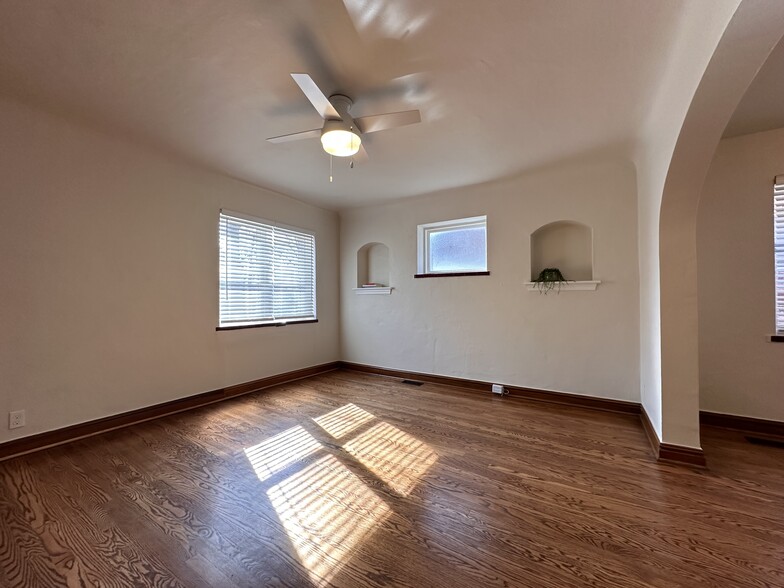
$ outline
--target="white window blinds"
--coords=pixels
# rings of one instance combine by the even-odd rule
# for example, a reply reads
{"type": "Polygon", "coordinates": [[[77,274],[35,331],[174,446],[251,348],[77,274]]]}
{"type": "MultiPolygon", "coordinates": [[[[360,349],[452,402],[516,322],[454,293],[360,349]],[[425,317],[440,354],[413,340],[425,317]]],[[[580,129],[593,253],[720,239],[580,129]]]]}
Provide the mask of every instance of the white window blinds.
{"type": "Polygon", "coordinates": [[[309,232],[264,221],[229,211],[221,211],[219,225],[220,269],[220,326],[296,321],[316,318],[315,276],[315,236],[309,232]]]}
{"type": "Polygon", "coordinates": [[[774,187],[774,246],[776,313],[776,327],[777,333],[784,333],[784,175],[776,176],[774,187]]]}

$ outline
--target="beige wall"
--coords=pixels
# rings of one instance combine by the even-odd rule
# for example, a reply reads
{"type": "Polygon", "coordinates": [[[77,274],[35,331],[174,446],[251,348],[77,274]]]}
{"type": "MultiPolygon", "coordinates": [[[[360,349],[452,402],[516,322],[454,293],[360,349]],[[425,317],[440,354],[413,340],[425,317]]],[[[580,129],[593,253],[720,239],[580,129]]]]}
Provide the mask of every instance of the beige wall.
{"type": "Polygon", "coordinates": [[[784,344],[768,342],[767,336],[775,332],[774,315],[772,184],[775,176],[784,173],[784,129],[721,140],[703,189],[699,208],[697,230],[699,297],[700,403],[701,410],[784,421],[784,344]]]}
{"type": "Polygon", "coordinates": [[[343,359],[358,363],[634,401],[639,401],[637,221],[635,171],[630,163],[597,163],[556,167],[507,181],[452,190],[378,206],[355,209],[341,213],[341,314],[343,359]],[[575,220],[594,228],[594,278],[603,281],[596,292],[567,292],[545,295],[527,291],[523,283],[530,279],[530,234],[542,225],[559,220],[575,220]],[[413,279],[416,269],[416,229],[418,224],[484,214],[488,217],[488,249],[489,277],[413,279]],[[385,243],[390,249],[390,284],[395,288],[390,296],[358,296],[351,290],[355,285],[357,249],[370,242],[385,243]]]}
{"type": "Polygon", "coordinates": [[[339,359],[337,215],[179,162],[14,103],[0,101],[0,135],[2,139],[0,198],[0,332],[0,417],[18,408],[27,410],[27,427],[11,431],[0,425],[0,442],[279,373],[339,359]],[[318,324],[223,332],[216,332],[218,302],[217,281],[217,215],[221,206],[315,230],[318,250],[318,324]]]}

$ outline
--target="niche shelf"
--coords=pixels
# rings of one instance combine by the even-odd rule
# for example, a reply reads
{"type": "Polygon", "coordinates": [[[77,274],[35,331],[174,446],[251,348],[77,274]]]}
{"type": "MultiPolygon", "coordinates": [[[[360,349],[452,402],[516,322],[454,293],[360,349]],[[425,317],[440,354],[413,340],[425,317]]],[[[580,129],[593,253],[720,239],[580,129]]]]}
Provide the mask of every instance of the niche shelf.
{"type": "Polygon", "coordinates": [[[353,289],[357,295],[386,295],[390,294],[393,289],[392,287],[382,287],[358,287],[353,289]]]}
{"type": "MultiPolygon", "coordinates": [[[[556,286],[553,291],[557,292],[562,291],[591,291],[596,290],[601,281],[595,281],[592,280],[588,281],[570,281],[561,285],[560,288],[556,286]]],[[[528,291],[539,291],[536,282],[525,282],[528,291]]]]}
{"type": "Polygon", "coordinates": [[[544,268],[558,268],[569,281],[554,289],[558,291],[591,291],[596,290],[601,281],[593,279],[593,236],[591,227],[579,222],[567,220],[559,220],[542,226],[531,234],[531,281],[525,283],[529,291],[539,290],[534,280],[544,268]]]}
{"type": "Polygon", "coordinates": [[[390,295],[393,288],[389,284],[389,249],[384,243],[373,242],[363,245],[357,252],[357,279],[354,291],[359,295],[390,295]],[[366,284],[378,284],[374,286],[366,286],[366,284]]]}

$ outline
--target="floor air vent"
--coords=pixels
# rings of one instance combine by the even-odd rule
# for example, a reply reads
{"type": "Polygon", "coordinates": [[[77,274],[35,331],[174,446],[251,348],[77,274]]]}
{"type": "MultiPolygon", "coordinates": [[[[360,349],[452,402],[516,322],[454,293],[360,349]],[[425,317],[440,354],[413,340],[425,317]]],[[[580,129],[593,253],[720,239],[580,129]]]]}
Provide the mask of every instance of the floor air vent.
{"type": "Polygon", "coordinates": [[[425,383],[421,381],[420,381],[405,379],[401,381],[403,382],[401,383],[416,386],[421,386],[425,383]]]}
{"type": "Polygon", "coordinates": [[[784,448],[784,439],[779,439],[765,438],[750,436],[746,436],[746,438],[750,443],[758,445],[763,445],[773,447],[784,448]]]}

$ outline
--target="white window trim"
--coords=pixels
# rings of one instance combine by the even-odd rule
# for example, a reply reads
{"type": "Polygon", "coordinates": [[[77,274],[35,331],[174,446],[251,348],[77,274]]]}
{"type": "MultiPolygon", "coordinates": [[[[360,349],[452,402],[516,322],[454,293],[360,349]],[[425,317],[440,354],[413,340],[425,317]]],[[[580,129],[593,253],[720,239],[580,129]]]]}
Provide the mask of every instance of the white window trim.
{"type": "Polygon", "coordinates": [[[453,229],[455,230],[477,226],[487,227],[487,215],[449,220],[423,224],[417,226],[417,273],[433,275],[466,272],[486,272],[488,267],[487,258],[487,242],[485,246],[484,270],[468,269],[455,269],[436,271],[430,269],[429,233],[435,231],[442,231],[445,229],[453,229]]]}
{"type": "Polygon", "coordinates": [[[298,232],[316,237],[315,232],[312,230],[267,219],[227,209],[220,209],[220,214],[230,216],[249,221],[298,232]]]}
{"type": "MultiPolygon", "coordinates": [[[[228,209],[221,208],[219,212],[218,225],[218,233],[220,234],[221,215],[234,217],[239,219],[309,235],[313,238],[313,253],[314,257],[313,278],[313,315],[309,317],[286,319],[277,319],[258,321],[238,321],[225,323],[221,321],[220,300],[218,307],[218,325],[217,330],[230,330],[248,327],[269,326],[283,326],[287,324],[306,323],[318,322],[317,299],[317,262],[318,256],[317,252],[315,231],[308,229],[271,220],[228,209]]],[[[220,260],[220,239],[218,239],[218,256],[220,260]]],[[[219,266],[219,283],[221,269],[219,266]]],[[[218,293],[220,298],[220,283],[218,293]]]]}

